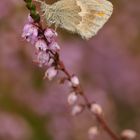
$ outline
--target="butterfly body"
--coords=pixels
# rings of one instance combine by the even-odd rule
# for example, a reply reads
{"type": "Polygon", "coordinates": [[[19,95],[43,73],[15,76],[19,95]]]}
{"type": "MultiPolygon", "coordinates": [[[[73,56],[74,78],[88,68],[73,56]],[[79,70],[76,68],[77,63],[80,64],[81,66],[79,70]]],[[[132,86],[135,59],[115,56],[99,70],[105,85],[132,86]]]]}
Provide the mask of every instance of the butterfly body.
{"type": "Polygon", "coordinates": [[[113,10],[113,6],[112,5],[109,1],[105,0],[61,0],[51,5],[47,5],[45,2],[41,2],[41,9],[43,13],[44,11],[45,20],[49,26],[50,25],[55,24],[56,28],[59,27],[63,28],[71,32],[80,34],[84,39],[88,39],[95,35],[98,31],[107,21],[111,15],[113,10]]]}

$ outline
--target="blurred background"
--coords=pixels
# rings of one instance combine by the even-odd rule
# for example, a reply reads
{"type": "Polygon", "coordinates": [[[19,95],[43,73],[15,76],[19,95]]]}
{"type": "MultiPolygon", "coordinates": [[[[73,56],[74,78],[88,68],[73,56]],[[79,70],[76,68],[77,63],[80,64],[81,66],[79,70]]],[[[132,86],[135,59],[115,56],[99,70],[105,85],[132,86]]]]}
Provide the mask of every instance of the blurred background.
{"type": "MultiPolygon", "coordinates": [[[[92,120],[91,116],[86,112],[73,118],[70,113],[70,108],[67,103],[67,96],[69,92],[69,88],[58,84],[56,79],[50,82],[46,80],[43,80],[44,70],[37,67],[37,65],[32,62],[34,55],[33,47],[21,38],[22,29],[27,19],[28,11],[23,0],[1,0],[0,5],[0,57],[0,140],[81,140],[89,139],[87,134],[88,128],[97,124],[96,120],[92,120]]],[[[140,139],[139,135],[140,125],[140,7],[140,0],[134,0],[130,1],[126,0],[112,0],[114,7],[114,11],[112,16],[105,26],[101,29],[97,35],[88,41],[82,40],[79,36],[60,30],[58,38],[61,49],[61,57],[71,73],[77,74],[80,79],[82,85],[90,100],[95,100],[103,107],[105,114],[105,118],[113,130],[119,133],[126,128],[130,128],[136,130],[138,134],[136,140],[140,139]]],[[[101,134],[94,139],[98,140],[110,140],[109,136],[102,130],[101,134]]],[[[51,3],[55,2],[50,0],[51,3]]]]}

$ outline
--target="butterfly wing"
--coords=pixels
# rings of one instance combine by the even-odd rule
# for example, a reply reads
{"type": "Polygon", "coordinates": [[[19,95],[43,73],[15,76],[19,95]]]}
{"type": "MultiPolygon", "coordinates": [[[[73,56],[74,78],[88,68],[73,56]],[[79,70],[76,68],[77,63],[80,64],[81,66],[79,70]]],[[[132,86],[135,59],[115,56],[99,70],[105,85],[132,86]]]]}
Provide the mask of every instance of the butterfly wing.
{"type": "Polygon", "coordinates": [[[78,4],[81,8],[82,9],[80,13],[79,13],[82,18],[82,21],[77,26],[77,30],[78,32],[82,37],[87,39],[92,37],[92,36],[96,35],[96,34],[99,30],[107,21],[111,15],[113,10],[113,6],[112,5],[109,1],[105,0],[76,0],[77,2],[77,6],[78,4]]]}
{"type": "Polygon", "coordinates": [[[80,34],[82,37],[83,38],[88,39],[95,35],[98,31],[107,21],[111,15],[113,10],[113,6],[112,5],[109,1],[105,0],[61,0],[52,5],[53,8],[56,9],[55,15],[56,21],[56,25],[57,23],[60,27],[72,32],[80,34]]]}
{"type": "Polygon", "coordinates": [[[55,19],[55,24],[56,24],[62,28],[63,28],[69,31],[73,32],[77,32],[77,30],[76,26],[81,23],[79,22],[83,19],[82,18],[79,14],[81,11],[81,9],[79,5],[78,7],[76,0],[61,0],[57,2],[52,5],[52,8],[57,10],[54,13],[55,17],[56,21],[55,19]]]}

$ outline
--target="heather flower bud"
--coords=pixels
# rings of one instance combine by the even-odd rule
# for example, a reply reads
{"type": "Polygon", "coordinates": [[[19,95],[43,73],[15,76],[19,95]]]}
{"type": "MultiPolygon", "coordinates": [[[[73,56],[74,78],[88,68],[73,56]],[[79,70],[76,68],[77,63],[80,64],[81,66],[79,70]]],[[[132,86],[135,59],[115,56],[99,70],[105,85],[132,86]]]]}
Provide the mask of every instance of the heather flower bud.
{"type": "Polygon", "coordinates": [[[89,129],[88,131],[89,139],[91,139],[91,140],[95,138],[95,136],[97,136],[99,132],[97,127],[95,126],[94,126],[90,128],[89,129]]]}
{"type": "Polygon", "coordinates": [[[74,107],[73,105],[72,111],[73,112],[71,112],[73,116],[75,116],[82,112],[83,110],[83,106],[79,105],[75,105],[74,107]]]}
{"type": "Polygon", "coordinates": [[[22,37],[26,39],[28,42],[31,42],[31,44],[34,44],[37,39],[38,35],[38,28],[32,24],[28,23],[30,24],[25,24],[25,25],[23,29],[22,37]]]}
{"type": "Polygon", "coordinates": [[[71,81],[72,86],[76,87],[77,86],[79,85],[79,80],[77,76],[72,76],[70,81],[71,81]]]}
{"type": "Polygon", "coordinates": [[[35,46],[37,50],[47,51],[45,50],[47,50],[47,46],[46,42],[42,39],[40,39],[36,41],[35,46]]]}
{"type": "Polygon", "coordinates": [[[68,99],[68,103],[71,105],[75,104],[77,101],[78,97],[75,92],[73,92],[69,94],[68,99]]]}
{"type": "Polygon", "coordinates": [[[91,109],[90,107],[91,112],[95,113],[93,114],[101,115],[103,111],[102,110],[101,106],[95,103],[91,104],[91,109]]]}
{"type": "Polygon", "coordinates": [[[48,78],[48,80],[52,80],[57,74],[58,71],[54,68],[56,67],[51,67],[49,68],[48,68],[46,72],[45,71],[45,75],[44,78],[48,78]]]}
{"type": "Polygon", "coordinates": [[[44,65],[48,65],[50,60],[50,58],[48,57],[50,57],[48,53],[47,55],[47,53],[43,51],[39,51],[37,55],[37,61],[40,67],[42,67],[44,65]]]}
{"type": "Polygon", "coordinates": [[[28,18],[27,18],[29,23],[33,23],[34,22],[33,18],[29,15],[31,14],[28,14],[28,18]]]}
{"type": "Polygon", "coordinates": [[[123,131],[122,132],[121,134],[122,138],[131,140],[135,138],[136,136],[136,132],[133,130],[127,129],[123,131]]]}
{"type": "Polygon", "coordinates": [[[59,51],[60,49],[60,45],[59,47],[58,43],[53,41],[53,42],[49,44],[49,48],[54,51],[59,51]]]}
{"type": "Polygon", "coordinates": [[[48,42],[52,42],[55,38],[57,35],[57,34],[53,29],[47,28],[44,33],[45,36],[48,41],[48,42]]]}

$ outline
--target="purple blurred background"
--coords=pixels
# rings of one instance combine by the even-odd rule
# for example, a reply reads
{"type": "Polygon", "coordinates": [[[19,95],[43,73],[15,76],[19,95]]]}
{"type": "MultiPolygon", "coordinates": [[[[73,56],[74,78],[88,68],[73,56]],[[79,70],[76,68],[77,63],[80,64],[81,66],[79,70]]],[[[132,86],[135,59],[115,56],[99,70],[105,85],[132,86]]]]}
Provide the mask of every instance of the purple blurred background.
{"type": "MultiPolygon", "coordinates": [[[[32,47],[21,38],[22,28],[25,24],[28,12],[23,1],[21,0],[1,0],[0,5],[0,32],[1,36],[0,41],[0,45],[1,49],[0,54],[0,140],[79,140],[83,140],[87,139],[87,131],[90,126],[97,125],[96,120],[92,120],[91,116],[86,112],[73,118],[70,114],[70,108],[67,103],[67,93],[69,93],[69,88],[67,87],[58,85],[56,79],[50,82],[46,80],[44,82],[43,77],[44,71],[37,67],[37,65],[32,62],[34,52],[32,47]]],[[[114,12],[111,19],[107,23],[99,32],[96,36],[88,41],[82,40],[79,36],[70,34],[67,32],[59,30],[59,43],[61,47],[61,56],[70,72],[77,74],[90,100],[95,100],[102,105],[105,113],[105,117],[112,129],[119,133],[126,128],[130,128],[136,130],[139,134],[140,126],[140,46],[140,0],[134,0],[130,1],[126,0],[112,0],[114,7],[114,12]]],[[[101,131],[101,133],[95,140],[108,140],[110,139],[104,131],[101,131]]],[[[138,135],[136,140],[140,139],[138,135]]]]}

